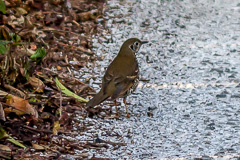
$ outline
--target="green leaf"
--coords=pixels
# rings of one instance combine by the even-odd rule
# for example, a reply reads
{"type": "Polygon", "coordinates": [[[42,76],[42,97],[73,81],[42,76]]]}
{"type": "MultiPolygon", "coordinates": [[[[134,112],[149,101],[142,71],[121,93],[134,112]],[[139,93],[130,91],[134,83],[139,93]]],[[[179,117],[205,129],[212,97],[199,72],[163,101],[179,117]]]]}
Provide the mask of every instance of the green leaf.
{"type": "Polygon", "coordinates": [[[74,97],[75,98],[79,101],[81,102],[85,102],[85,103],[89,101],[77,95],[69,90],[59,82],[58,78],[55,79],[55,80],[58,88],[65,94],[68,96],[74,97]]]}
{"type": "Polygon", "coordinates": [[[35,61],[40,62],[46,55],[46,53],[45,49],[41,48],[38,48],[36,51],[30,58],[35,61]]]}
{"type": "Polygon", "coordinates": [[[1,0],[0,1],[0,11],[4,14],[6,14],[6,8],[5,3],[1,0]]]}
{"type": "Polygon", "coordinates": [[[6,48],[4,44],[2,43],[0,43],[0,54],[2,54],[2,55],[6,52],[6,48]]]}
{"type": "Polygon", "coordinates": [[[27,148],[26,147],[16,140],[14,139],[6,133],[6,132],[0,125],[0,139],[5,138],[7,138],[7,140],[14,144],[23,148],[27,148]]]}
{"type": "Polygon", "coordinates": [[[4,129],[0,126],[0,140],[4,138],[8,137],[8,135],[4,129]]]}
{"type": "Polygon", "coordinates": [[[16,145],[23,148],[27,148],[25,146],[16,140],[14,139],[10,136],[9,137],[7,140],[16,145]]]}
{"type": "MultiPolygon", "coordinates": [[[[17,43],[21,40],[21,37],[19,35],[15,34],[12,36],[12,40],[16,43],[17,43]]],[[[17,45],[18,44],[16,44],[16,45],[17,45]]]]}

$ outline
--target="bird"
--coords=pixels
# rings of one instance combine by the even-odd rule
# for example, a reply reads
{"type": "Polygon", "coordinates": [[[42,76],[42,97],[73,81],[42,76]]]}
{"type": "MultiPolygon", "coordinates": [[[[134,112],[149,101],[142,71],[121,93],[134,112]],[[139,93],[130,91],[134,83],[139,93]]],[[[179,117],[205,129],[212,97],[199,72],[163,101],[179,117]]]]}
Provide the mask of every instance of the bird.
{"type": "Polygon", "coordinates": [[[148,41],[142,41],[137,38],[130,38],[124,42],[115,58],[110,64],[107,69],[103,78],[102,79],[102,83],[100,91],[91,99],[87,102],[86,106],[89,107],[93,107],[99,104],[108,99],[114,102],[116,110],[116,114],[117,118],[119,116],[117,106],[117,101],[115,101],[119,98],[123,98],[123,100],[125,107],[126,113],[128,119],[130,117],[127,109],[126,98],[129,95],[136,90],[137,87],[139,82],[139,67],[138,62],[136,56],[136,54],[139,50],[142,44],[148,43],[148,41]]]}

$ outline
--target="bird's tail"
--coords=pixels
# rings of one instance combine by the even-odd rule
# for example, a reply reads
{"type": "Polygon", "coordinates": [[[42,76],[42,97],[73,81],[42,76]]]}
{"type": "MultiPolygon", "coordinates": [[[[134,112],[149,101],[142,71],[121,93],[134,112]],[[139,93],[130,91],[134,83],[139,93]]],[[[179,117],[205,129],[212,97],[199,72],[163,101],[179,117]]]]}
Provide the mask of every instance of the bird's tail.
{"type": "Polygon", "coordinates": [[[86,106],[91,107],[93,107],[99,104],[105,100],[109,97],[108,95],[104,95],[102,90],[94,96],[91,100],[88,101],[90,102],[87,102],[86,106]]]}

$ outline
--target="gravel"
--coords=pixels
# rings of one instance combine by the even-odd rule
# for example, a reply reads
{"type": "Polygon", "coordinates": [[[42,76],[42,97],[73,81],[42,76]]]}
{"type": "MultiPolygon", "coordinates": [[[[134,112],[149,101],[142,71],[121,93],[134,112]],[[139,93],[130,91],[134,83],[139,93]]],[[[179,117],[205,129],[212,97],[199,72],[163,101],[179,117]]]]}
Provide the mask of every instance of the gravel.
{"type": "MultiPolygon", "coordinates": [[[[96,80],[90,80],[90,85],[99,91],[99,84],[107,66],[116,54],[124,41],[129,38],[136,37],[142,40],[150,41],[149,45],[144,45],[137,54],[142,78],[148,81],[141,81],[136,92],[126,100],[132,104],[128,106],[132,117],[127,120],[123,103],[120,111],[122,116],[118,119],[105,119],[97,118],[82,120],[82,123],[91,123],[92,132],[83,136],[74,137],[77,141],[99,138],[113,142],[122,142],[128,145],[119,147],[109,145],[108,149],[91,149],[88,156],[117,159],[192,159],[196,158],[209,159],[238,159],[240,155],[240,72],[240,0],[231,1],[227,0],[150,0],[146,1],[136,0],[108,1],[108,8],[106,13],[107,25],[111,32],[104,33],[93,38],[96,55],[103,58],[94,66],[89,65],[90,69],[86,68],[79,73],[90,72],[82,77],[85,78],[94,76],[96,80]]],[[[103,103],[104,108],[108,105],[103,103]]]]}

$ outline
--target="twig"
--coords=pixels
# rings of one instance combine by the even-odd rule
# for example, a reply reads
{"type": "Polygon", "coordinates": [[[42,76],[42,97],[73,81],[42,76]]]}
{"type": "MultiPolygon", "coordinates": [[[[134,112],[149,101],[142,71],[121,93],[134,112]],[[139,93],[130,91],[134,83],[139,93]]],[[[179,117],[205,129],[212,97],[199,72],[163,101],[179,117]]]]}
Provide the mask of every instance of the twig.
{"type": "Polygon", "coordinates": [[[4,121],[6,121],[5,114],[5,113],[3,109],[1,102],[0,104],[0,119],[4,121]]]}
{"type": "Polygon", "coordinates": [[[0,157],[4,158],[5,159],[9,159],[10,160],[12,158],[7,156],[6,156],[0,153],[0,157]]]}
{"type": "Polygon", "coordinates": [[[33,128],[29,126],[24,125],[23,127],[30,130],[40,133],[42,132],[52,134],[53,132],[49,130],[42,130],[41,128],[41,130],[33,128]]]}
{"type": "Polygon", "coordinates": [[[57,30],[53,28],[46,28],[41,30],[46,31],[60,32],[68,33],[76,35],[80,37],[89,38],[88,36],[81,35],[81,34],[69,31],[59,30],[57,30]]]}
{"type": "Polygon", "coordinates": [[[62,115],[62,90],[60,90],[60,112],[59,121],[61,119],[62,115]]]}
{"type": "MultiPolygon", "coordinates": [[[[68,59],[66,54],[66,56],[64,58],[65,62],[69,65],[68,59]]],[[[67,67],[68,70],[72,77],[73,77],[73,75],[69,67],[67,67]]]]}
{"type": "Polygon", "coordinates": [[[13,87],[14,86],[12,86],[5,84],[4,83],[4,87],[12,92],[13,92],[20,96],[20,97],[25,99],[26,98],[26,94],[18,89],[13,87]]]}
{"type": "Polygon", "coordinates": [[[13,106],[7,104],[3,102],[0,102],[1,103],[6,106],[11,107],[10,109],[13,110],[17,110],[22,112],[28,114],[26,111],[16,108],[13,106]]]}

